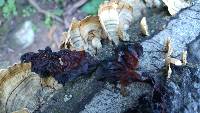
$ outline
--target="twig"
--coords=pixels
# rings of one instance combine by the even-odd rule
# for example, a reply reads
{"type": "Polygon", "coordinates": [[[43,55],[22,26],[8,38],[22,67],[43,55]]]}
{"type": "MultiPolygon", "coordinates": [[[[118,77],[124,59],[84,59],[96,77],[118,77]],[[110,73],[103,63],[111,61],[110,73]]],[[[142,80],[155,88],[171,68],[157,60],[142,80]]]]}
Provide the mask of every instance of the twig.
{"type": "MultiPolygon", "coordinates": [[[[85,4],[88,0],[81,0],[71,5],[67,4],[64,10],[65,11],[64,14],[64,20],[66,28],[68,28],[72,19],[73,16],[74,18],[74,13],[76,12],[78,8],[85,4]]],[[[66,2],[64,5],[65,7],[66,2]]]]}
{"type": "Polygon", "coordinates": [[[70,6],[70,10],[68,10],[68,13],[72,14],[70,13],[72,13],[77,9],[87,2],[89,0],[81,0],[77,2],[71,7],[70,6]]]}
{"type": "Polygon", "coordinates": [[[64,23],[63,19],[62,19],[59,17],[51,13],[50,12],[43,9],[39,7],[39,5],[34,1],[36,0],[28,0],[28,1],[38,12],[43,14],[47,16],[49,16],[54,19],[61,23],[64,23]]]}

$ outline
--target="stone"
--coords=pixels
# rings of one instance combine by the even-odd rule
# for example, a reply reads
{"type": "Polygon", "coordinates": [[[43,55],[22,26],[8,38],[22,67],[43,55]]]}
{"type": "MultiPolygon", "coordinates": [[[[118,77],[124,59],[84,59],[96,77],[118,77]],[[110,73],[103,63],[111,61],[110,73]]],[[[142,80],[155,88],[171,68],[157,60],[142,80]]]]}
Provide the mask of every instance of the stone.
{"type": "Polygon", "coordinates": [[[34,39],[35,35],[32,26],[33,28],[33,23],[31,21],[28,21],[24,22],[21,28],[19,28],[18,32],[17,30],[14,36],[14,38],[12,38],[15,42],[16,40],[17,45],[24,49],[30,46],[34,41],[34,39]]]}

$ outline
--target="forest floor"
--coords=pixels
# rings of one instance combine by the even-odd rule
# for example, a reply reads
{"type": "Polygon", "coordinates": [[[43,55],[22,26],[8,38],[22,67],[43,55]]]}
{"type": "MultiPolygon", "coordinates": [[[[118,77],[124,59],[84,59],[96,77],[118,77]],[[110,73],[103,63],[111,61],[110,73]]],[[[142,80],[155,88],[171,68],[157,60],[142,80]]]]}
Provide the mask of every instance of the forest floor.
{"type": "MultiPolygon", "coordinates": [[[[71,21],[73,17],[80,19],[89,14],[90,13],[97,13],[92,10],[92,12],[87,12],[88,5],[92,3],[85,0],[66,0],[68,1],[62,0],[47,0],[43,1],[37,0],[22,0],[18,1],[12,0],[4,1],[2,4],[0,1],[0,68],[5,68],[14,64],[20,61],[20,56],[25,53],[31,51],[35,52],[39,49],[43,49],[47,46],[51,47],[54,50],[58,50],[61,41],[62,33],[67,30],[71,21]]],[[[93,3],[98,5],[100,2],[96,3],[93,3]]]]}

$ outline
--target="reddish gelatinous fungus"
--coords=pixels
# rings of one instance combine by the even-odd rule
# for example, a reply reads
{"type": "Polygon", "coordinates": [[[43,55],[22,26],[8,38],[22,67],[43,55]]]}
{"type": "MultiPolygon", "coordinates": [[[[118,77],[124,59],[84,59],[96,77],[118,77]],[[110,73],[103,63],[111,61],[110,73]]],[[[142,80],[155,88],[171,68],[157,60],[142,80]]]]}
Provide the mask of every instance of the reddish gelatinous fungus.
{"type": "Polygon", "coordinates": [[[54,77],[57,81],[58,79],[58,83],[62,83],[63,85],[69,80],[71,80],[81,75],[81,74],[90,72],[91,68],[92,68],[96,67],[94,66],[97,62],[96,60],[92,60],[91,56],[83,51],[72,51],[65,49],[61,50],[57,52],[53,52],[51,49],[51,48],[48,47],[44,49],[46,50],[38,50],[38,53],[32,53],[34,52],[27,53],[21,56],[21,62],[31,62],[32,66],[32,71],[38,74],[42,77],[45,77],[50,75],[54,77]]]}
{"type": "Polygon", "coordinates": [[[117,48],[116,51],[116,58],[111,61],[107,61],[102,63],[100,67],[97,69],[96,74],[98,80],[105,80],[112,83],[116,85],[118,81],[119,81],[121,85],[121,89],[122,93],[125,91],[124,89],[129,83],[134,82],[147,82],[152,81],[148,79],[150,78],[141,77],[141,75],[136,72],[137,67],[138,69],[139,60],[139,56],[141,56],[143,51],[142,46],[138,44],[131,44],[127,45],[123,45],[117,48]]]}
{"type": "Polygon", "coordinates": [[[139,62],[139,58],[142,54],[143,53],[143,49],[141,45],[138,43],[135,44],[123,45],[117,49],[116,53],[118,56],[118,60],[117,60],[118,62],[123,64],[125,66],[130,69],[136,69],[138,66],[139,62]]]}

